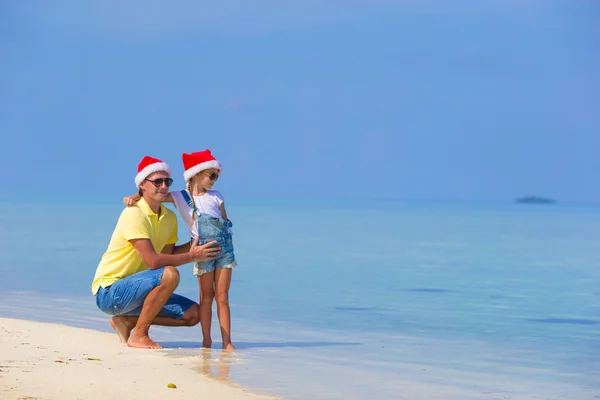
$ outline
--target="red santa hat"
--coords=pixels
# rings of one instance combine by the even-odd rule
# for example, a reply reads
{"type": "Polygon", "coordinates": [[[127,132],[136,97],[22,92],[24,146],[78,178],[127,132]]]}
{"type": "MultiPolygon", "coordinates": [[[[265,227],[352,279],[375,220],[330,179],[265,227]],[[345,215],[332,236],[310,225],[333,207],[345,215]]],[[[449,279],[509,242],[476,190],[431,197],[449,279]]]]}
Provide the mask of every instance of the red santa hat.
{"type": "Polygon", "coordinates": [[[190,180],[194,176],[204,170],[212,168],[218,169],[220,172],[222,169],[222,167],[218,160],[212,155],[209,149],[207,149],[202,151],[189,154],[183,153],[182,155],[182,159],[184,167],[184,177],[186,182],[190,180]]]}
{"type": "Polygon", "coordinates": [[[138,172],[135,178],[135,183],[138,188],[146,178],[152,174],[159,171],[163,171],[168,173],[169,177],[171,177],[171,170],[168,164],[159,159],[148,156],[145,156],[139,164],[138,167],[138,172]]]}

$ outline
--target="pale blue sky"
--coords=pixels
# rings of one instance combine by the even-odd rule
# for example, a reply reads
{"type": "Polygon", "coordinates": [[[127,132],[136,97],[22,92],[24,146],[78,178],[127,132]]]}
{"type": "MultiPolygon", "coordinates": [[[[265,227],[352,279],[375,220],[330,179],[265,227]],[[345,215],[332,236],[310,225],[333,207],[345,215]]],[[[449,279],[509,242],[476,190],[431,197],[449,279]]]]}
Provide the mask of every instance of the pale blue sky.
{"type": "Polygon", "coordinates": [[[181,153],[211,148],[226,168],[218,186],[228,199],[241,202],[249,199],[305,197],[332,198],[471,199],[509,200],[523,194],[539,194],[567,201],[600,202],[598,176],[600,165],[600,3],[593,1],[520,0],[402,1],[333,0],[181,1],[85,1],[11,1],[0,2],[0,123],[4,160],[12,185],[0,193],[0,201],[35,196],[42,199],[67,200],[79,195],[108,202],[133,192],[137,163],[146,154],[164,159],[174,167],[177,189],[183,185],[181,153]]]}

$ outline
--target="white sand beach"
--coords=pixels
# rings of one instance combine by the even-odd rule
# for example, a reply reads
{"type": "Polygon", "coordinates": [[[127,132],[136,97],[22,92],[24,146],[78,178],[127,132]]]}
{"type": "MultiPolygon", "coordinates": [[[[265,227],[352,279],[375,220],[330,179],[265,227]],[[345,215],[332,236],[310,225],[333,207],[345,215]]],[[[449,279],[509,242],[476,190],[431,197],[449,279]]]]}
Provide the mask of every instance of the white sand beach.
{"type": "Polygon", "coordinates": [[[0,399],[102,399],[109,398],[132,399],[194,399],[199,398],[232,400],[261,398],[243,390],[213,381],[193,370],[191,358],[167,357],[168,351],[132,349],[120,344],[115,334],[54,324],[15,319],[0,318],[0,399]],[[169,388],[168,384],[174,384],[177,388],[169,388]]]}

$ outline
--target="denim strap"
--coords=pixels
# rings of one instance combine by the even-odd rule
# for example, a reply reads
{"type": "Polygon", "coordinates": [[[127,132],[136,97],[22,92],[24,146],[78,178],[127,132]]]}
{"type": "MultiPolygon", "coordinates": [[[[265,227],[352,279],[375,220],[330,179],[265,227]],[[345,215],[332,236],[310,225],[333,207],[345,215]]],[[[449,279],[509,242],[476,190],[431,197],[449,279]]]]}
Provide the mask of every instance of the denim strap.
{"type": "Polygon", "coordinates": [[[196,214],[196,209],[195,205],[190,196],[187,190],[182,190],[181,193],[184,199],[190,208],[191,210],[192,208],[193,213],[196,214]]]}

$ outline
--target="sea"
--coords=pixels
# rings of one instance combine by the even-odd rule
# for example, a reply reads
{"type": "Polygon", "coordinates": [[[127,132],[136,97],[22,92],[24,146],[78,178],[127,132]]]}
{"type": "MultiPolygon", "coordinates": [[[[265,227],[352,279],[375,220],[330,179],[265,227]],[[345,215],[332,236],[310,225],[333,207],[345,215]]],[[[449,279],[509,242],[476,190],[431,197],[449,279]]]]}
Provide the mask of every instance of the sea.
{"type": "MultiPolygon", "coordinates": [[[[600,205],[552,205],[480,202],[372,200],[353,203],[330,201],[319,203],[229,204],[228,212],[234,224],[234,245],[239,266],[234,270],[230,294],[233,340],[236,352],[221,352],[218,322],[214,312],[212,350],[202,350],[200,327],[170,328],[152,327],[151,336],[165,347],[168,357],[190,357],[198,374],[250,392],[287,399],[600,399],[600,205]]],[[[113,204],[0,204],[0,316],[58,323],[110,332],[108,317],[97,309],[89,285],[123,206],[118,201],[113,204]]],[[[200,292],[191,265],[180,266],[181,282],[177,292],[197,300],[200,292]]],[[[180,220],[180,243],[188,236],[180,220]]]]}

